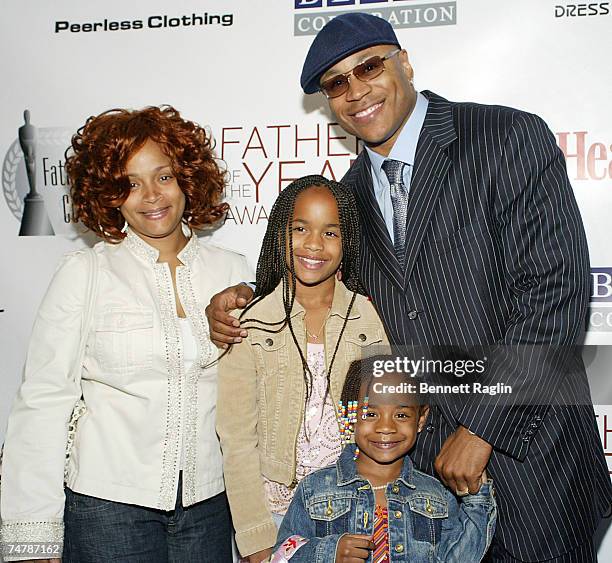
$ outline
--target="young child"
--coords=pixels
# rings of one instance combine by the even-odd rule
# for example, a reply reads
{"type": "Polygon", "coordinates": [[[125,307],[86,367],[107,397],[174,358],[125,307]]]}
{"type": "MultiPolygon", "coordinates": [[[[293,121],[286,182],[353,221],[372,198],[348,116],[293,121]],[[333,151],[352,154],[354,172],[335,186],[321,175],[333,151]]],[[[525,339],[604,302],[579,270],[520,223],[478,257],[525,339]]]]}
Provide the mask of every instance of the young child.
{"type": "Polygon", "coordinates": [[[336,408],[350,361],[379,352],[378,345],[388,346],[384,329],[373,306],[364,295],[358,279],[360,232],[356,206],[351,192],[342,185],[319,176],[309,176],[294,181],[281,192],[272,208],[257,267],[255,299],[240,316],[243,327],[249,328],[248,336],[221,359],[217,413],[217,426],[223,452],[225,481],[239,550],[252,563],[259,563],[271,554],[281,520],[289,505],[297,483],[310,472],[334,463],[341,452],[340,426],[336,416],[336,408]]]}
{"type": "Polygon", "coordinates": [[[386,356],[353,362],[347,375],[338,412],[344,420],[345,438],[356,443],[347,445],[335,465],[312,473],[301,482],[280,528],[272,562],[308,563],[318,561],[342,563],[350,561],[393,562],[439,562],[476,563],[482,560],[491,542],[495,527],[496,509],[491,482],[484,479],[478,494],[463,496],[460,502],[436,479],[415,469],[408,454],[425,422],[429,408],[421,403],[417,395],[397,386],[410,382],[405,374],[385,374],[381,377],[373,377],[373,362],[393,358],[386,356]]]}

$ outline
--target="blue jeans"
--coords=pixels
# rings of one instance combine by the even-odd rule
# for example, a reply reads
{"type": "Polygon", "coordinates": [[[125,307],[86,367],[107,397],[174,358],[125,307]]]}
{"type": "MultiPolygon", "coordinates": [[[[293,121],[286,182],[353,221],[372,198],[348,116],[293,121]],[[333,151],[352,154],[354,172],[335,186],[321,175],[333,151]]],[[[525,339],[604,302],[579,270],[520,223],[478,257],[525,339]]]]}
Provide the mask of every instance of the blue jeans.
{"type": "Polygon", "coordinates": [[[181,482],[179,482],[176,506],[173,511],[165,511],[105,500],[77,493],[66,488],[65,529],[63,563],[95,563],[110,562],[133,563],[232,563],[231,538],[231,524],[226,494],[222,493],[185,509],[181,504],[181,482]]]}

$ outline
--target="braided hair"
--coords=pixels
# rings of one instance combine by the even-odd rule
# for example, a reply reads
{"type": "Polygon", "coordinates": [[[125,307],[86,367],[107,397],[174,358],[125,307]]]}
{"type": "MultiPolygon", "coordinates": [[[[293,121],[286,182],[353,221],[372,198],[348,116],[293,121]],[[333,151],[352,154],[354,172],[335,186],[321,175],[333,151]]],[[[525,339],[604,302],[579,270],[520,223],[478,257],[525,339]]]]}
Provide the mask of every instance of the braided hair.
{"type": "Polygon", "coordinates": [[[292,221],[296,198],[304,191],[315,186],[327,187],[337,202],[340,222],[343,256],[341,267],[343,284],[350,290],[359,293],[365,293],[359,279],[359,246],[361,231],[356,204],[352,191],[341,183],[329,180],[320,175],[309,175],[298,179],[291,183],[280,193],[273,206],[268,221],[268,226],[263,240],[257,267],[255,297],[264,297],[273,292],[280,282],[288,277],[289,271],[294,274],[293,261],[293,247],[292,232],[288,227],[292,221]],[[290,267],[287,269],[286,256],[287,243],[289,247],[290,267]]]}
{"type": "Polygon", "coordinates": [[[312,375],[303,351],[296,337],[291,319],[291,315],[296,293],[296,280],[293,251],[293,240],[292,231],[289,227],[292,221],[297,197],[311,187],[320,186],[327,188],[335,198],[338,208],[343,256],[340,268],[343,283],[353,294],[326,375],[327,379],[326,398],[329,391],[331,371],[346,324],[357,294],[366,294],[359,278],[359,248],[361,232],[356,203],[352,192],[343,184],[329,180],[320,175],[310,175],[295,180],[280,193],[271,210],[258,261],[256,275],[256,287],[254,299],[244,310],[239,318],[245,329],[256,329],[271,333],[279,333],[287,326],[298,350],[301,360],[306,388],[306,400],[308,400],[312,383],[312,375]],[[283,302],[285,317],[276,322],[265,322],[252,318],[242,319],[252,307],[275,290],[279,283],[283,283],[283,302]]]}
{"type": "Polygon", "coordinates": [[[369,389],[374,378],[373,362],[387,357],[385,356],[375,356],[367,359],[359,359],[355,360],[351,363],[347,372],[340,400],[343,405],[348,405],[350,401],[358,401],[360,390],[363,384],[369,389]]]}

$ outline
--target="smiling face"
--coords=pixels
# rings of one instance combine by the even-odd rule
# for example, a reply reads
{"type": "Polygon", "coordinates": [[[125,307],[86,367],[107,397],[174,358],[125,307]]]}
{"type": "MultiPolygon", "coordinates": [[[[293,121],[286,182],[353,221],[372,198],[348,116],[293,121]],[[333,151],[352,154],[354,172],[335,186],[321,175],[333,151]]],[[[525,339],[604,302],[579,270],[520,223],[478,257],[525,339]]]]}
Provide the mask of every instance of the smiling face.
{"type": "MultiPolygon", "coordinates": [[[[382,155],[387,156],[416,103],[416,91],[412,85],[413,71],[406,52],[404,50],[384,62],[385,70],[377,77],[367,82],[363,82],[351,75],[348,91],[340,96],[328,100],[330,108],[343,129],[361,139],[371,148],[382,155]]],[[[377,45],[357,52],[347,57],[332,67],[322,75],[320,83],[337,74],[349,72],[357,65],[374,56],[384,56],[393,51],[396,47],[392,45],[377,45]]]]}
{"type": "Polygon", "coordinates": [[[126,174],[129,178],[131,186],[131,191],[126,201],[121,205],[120,210],[123,216],[133,230],[142,238],[153,244],[160,239],[173,236],[182,237],[181,221],[185,207],[185,197],[172,170],[170,158],[164,154],[159,145],[152,140],[148,140],[143,146],[130,157],[126,164],[126,174]]]}
{"type": "Polygon", "coordinates": [[[293,253],[295,273],[298,283],[304,286],[314,286],[332,278],[338,269],[343,256],[339,214],[336,200],[328,188],[321,186],[313,186],[300,193],[296,199],[292,222],[289,226],[292,235],[293,245],[293,253]]]}
{"type": "Polygon", "coordinates": [[[428,406],[419,405],[414,396],[408,393],[396,393],[382,392],[382,385],[397,386],[406,382],[406,376],[401,374],[386,374],[382,377],[376,378],[369,384],[362,383],[359,395],[359,407],[355,432],[355,441],[360,450],[359,463],[385,465],[396,464],[401,465],[404,458],[415,443],[417,435],[424,425],[428,412],[428,406]],[[369,400],[367,413],[365,419],[362,418],[362,406],[366,394],[369,400]]]}

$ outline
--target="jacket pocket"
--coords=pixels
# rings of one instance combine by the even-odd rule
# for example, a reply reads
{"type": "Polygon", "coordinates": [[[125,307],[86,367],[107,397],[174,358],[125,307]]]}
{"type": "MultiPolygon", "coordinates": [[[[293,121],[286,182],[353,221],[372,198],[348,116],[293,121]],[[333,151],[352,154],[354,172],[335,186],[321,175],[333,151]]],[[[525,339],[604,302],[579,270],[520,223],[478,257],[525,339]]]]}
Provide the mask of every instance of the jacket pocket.
{"type": "Polygon", "coordinates": [[[254,329],[250,329],[254,332],[251,337],[251,341],[254,346],[259,346],[263,352],[275,352],[284,347],[286,343],[286,331],[285,330],[279,333],[268,333],[254,329]]]}
{"type": "Polygon", "coordinates": [[[309,515],[315,526],[315,536],[320,537],[346,533],[350,528],[349,520],[351,513],[351,496],[338,497],[332,493],[328,496],[319,495],[307,501],[306,507],[309,515]]]}
{"type": "Polygon", "coordinates": [[[367,326],[363,326],[356,330],[354,334],[347,334],[345,337],[346,341],[351,343],[361,348],[382,342],[383,338],[382,329],[379,327],[367,326]]]}
{"type": "Polygon", "coordinates": [[[434,240],[432,245],[435,251],[439,254],[444,254],[448,252],[462,247],[474,239],[482,236],[488,232],[488,227],[484,221],[474,221],[447,236],[434,240]]]}
{"type": "Polygon", "coordinates": [[[103,312],[96,321],[95,330],[95,351],[97,360],[101,368],[105,373],[122,375],[127,375],[152,367],[153,313],[151,309],[141,308],[111,308],[103,312]]]}
{"type": "Polygon", "coordinates": [[[382,345],[384,336],[382,327],[378,325],[366,325],[362,324],[352,327],[352,331],[344,333],[343,337],[347,363],[376,354],[382,353],[380,346],[382,345]]]}
{"type": "Polygon", "coordinates": [[[67,510],[74,515],[80,516],[93,515],[100,512],[106,511],[115,507],[119,507],[122,505],[118,505],[112,501],[107,500],[83,494],[77,493],[67,488],[65,490],[66,501],[65,505],[67,510]]]}
{"type": "Polygon", "coordinates": [[[408,501],[412,517],[413,530],[413,534],[416,541],[428,542],[435,546],[439,543],[441,534],[442,523],[442,519],[448,518],[448,505],[446,501],[442,499],[428,495],[414,495],[408,501]]]}
{"type": "Polygon", "coordinates": [[[319,496],[309,500],[307,503],[307,509],[311,518],[315,520],[331,522],[347,514],[351,508],[351,497],[337,497],[332,495],[325,497],[319,496]]]}

